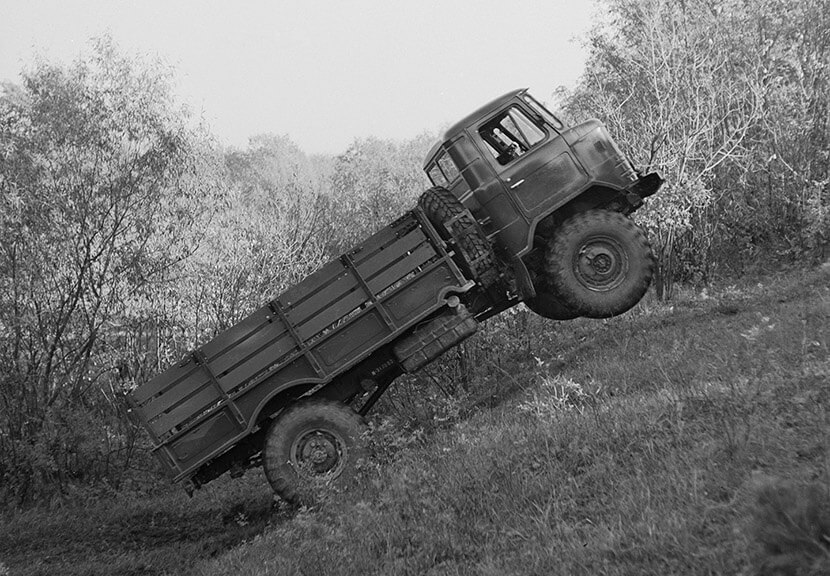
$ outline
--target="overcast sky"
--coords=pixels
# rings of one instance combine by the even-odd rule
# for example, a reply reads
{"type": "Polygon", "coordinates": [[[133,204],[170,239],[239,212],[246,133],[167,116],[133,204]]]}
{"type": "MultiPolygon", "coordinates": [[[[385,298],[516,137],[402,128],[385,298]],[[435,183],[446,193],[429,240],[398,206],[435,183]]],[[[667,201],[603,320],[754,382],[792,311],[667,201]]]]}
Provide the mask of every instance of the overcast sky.
{"type": "Polygon", "coordinates": [[[436,131],[484,103],[514,88],[527,87],[545,102],[558,85],[572,86],[584,67],[585,53],[582,41],[591,24],[592,2],[585,0],[500,0],[464,1],[442,0],[225,0],[0,0],[0,80],[18,81],[20,71],[38,56],[67,64],[89,48],[89,38],[109,33],[123,52],[161,58],[174,66],[179,99],[205,118],[219,141],[240,146],[257,133],[287,134],[306,152],[340,154],[356,137],[411,138],[425,131],[436,131]]]}

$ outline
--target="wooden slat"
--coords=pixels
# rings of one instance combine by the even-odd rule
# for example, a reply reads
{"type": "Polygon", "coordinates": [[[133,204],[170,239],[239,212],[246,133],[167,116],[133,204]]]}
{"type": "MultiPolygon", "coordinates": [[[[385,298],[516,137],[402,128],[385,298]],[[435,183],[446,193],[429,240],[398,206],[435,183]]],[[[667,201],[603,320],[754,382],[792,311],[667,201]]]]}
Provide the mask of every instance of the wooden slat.
{"type": "MultiPolygon", "coordinates": [[[[272,362],[297,347],[294,341],[285,331],[274,340],[274,332],[285,329],[279,324],[269,324],[274,330],[260,330],[254,337],[244,340],[243,344],[231,349],[231,354],[227,354],[209,365],[217,376],[227,369],[259,354],[264,354],[272,362]],[[268,345],[267,338],[272,338],[271,345],[268,345]]],[[[179,380],[162,394],[149,399],[142,409],[146,419],[151,420],[165,411],[175,408],[177,404],[204,386],[213,386],[208,375],[202,367],[192,362],[183,369],[186,377],[179,380]]],[[[238,373],[232,373],[230,378],[220,378],[220,384],[226,392],[242,383],[245,376],[238,373]]]]}
{"type": "Polygon", "coordinates": [[[270,313],[268,306],[263,306],[258,309],[230,328],[222,332],[206,343],[198,348],[209,361],[222,354],[229,348],[236,345],[241,341],[249,337],[253,334],[264,324],[268,322],[267,318],[270,313]]]}
{"type": "Polygon", "coordinates": [[[185,360],[183,365],[180,363],[172,366],[146,383],[140,386],[130,393],[135,403],[140,405],[162,392],[172,387],[184,386],[188,386],[187,381],[194,373],[199,374],[199,367],[191,360],[185,360]]]}
{"type": "Polygon", "coordinates": [[[286,356],[296,351],[297,347],[292,339],[283,339],[273,345],[259,350],[246,358],[244,362],[237,365],[226,374],[222,375],[217,374],[217,378],[224,390],[229,391],[243,384],[253,376],[272,365],[279,362],[286,356]]]}
{"type": "Polygon", "coordinates": [[[374,277],[366,279],[371,291],[376,294],[402,278],[412,271],[416,267],[421,265],[433,258],[436,254],[433,248],[430,244],[424,244],[407,256],[374,277]]]}
{"type": "Polygon", "coordinates": [[[397,238],[398,232],[393,226],[386,226],[370,237],[365,241],[352,249],[349,253],[356,260],[362,261],[374,255],[377,251],[394,242],[397,238]]]}
{"type": "Polygon", "coordinates": [[[194,415],[202,411],[212,404],[219,401],[220,397],[215,387],[211,386],[201,390],[168,412],[163,414],[153,421],[148,422],[150,426],[157,434],[161,435],[167,432],[177,425],[188,419],[194,415]]]}
{"type": "Polygon", "coordinates": [[[351,272],[341,268],[342,272],[340,276],[323,290],[317,292],[293,307],[285,307],[284,311],[287,319],[295,326],[299,325],[320,312],[320,310],[331,305],[341,298],[349,295],[350,292],[359,287],[359,283],[351,272]]]}
{"type": "MultiPolygon", "coordinates": [[[[393,262],[424,243],[428,240],[421,231],[418,229],[399,240],[387,249],[380,251],[370,259],[356,266],[360,273],[365,278],[370,277],[382,269],[392,264],[393,262]]],[[[435,251],[430,245],[430,249],[435,251]]]]}
{"type": "MultiPolygon", "coordinates": [[[[267,317],[270,312],[269,307],[262,307],[231,328],[223,332],[204,345],[199,349],[205,356],[208,362],[260,332],[259,327],[264,324],[268,325],[267,317]]],[[[133,399],[140,404],[167,389],[176,390],[176,397],[186,395],[195,389],[192,383],[188,383],[187,379],[190,372],[202,373],[200,367],[191,359],[187,359],[185,366],[174,365],[132,392],[133,399]]],[[[203,380],[199,375],[197,384],[203,380]]],[[[164,400],[167,391],[160,397],[164,400]]]]}
{"type": "Polygon", "coordinates": [[[273,323],[267,324],[250,337],[229,349],[222,355],[209,362],[210,367],[217,377],[231,370],[237,365],[266,346],[276,346],[288,349],[293,348],[296,344],[280,319],[275,318],[273,323]]]}
{"type": "Polygon", "coordinates": [[[303,341],[307,341],[328,326],[339,320],[356,308],[367,301],[365,293],[362,290],[354,292],[325,309],[304,324],[296,327],[298,334],[303,341]]]}
{"type": "Polygon", "coordinates": [[[372,236],[348,253],[352,258],[355,263],[359,264],[376,254],[380,250],[392,244],[396,243],[399,236],[405,233],[406,229],[417,225],[414,217],[411,212],[404,217],[380,230],[372,236]]]}
{"type": "Polygon", "coordinates": [[[153,398],[142,408],[145,418],[150,420],[171,409],[198,390],[206,386],[214,386],[205,372],[200,369],[201,374],[200,376],[201,380],[197,382],[193,382],[194,385],[182,386],[177,386],[172,388],[163,395],[153,398]]]}
{"type": "Polygon", "coordinates": [[[336,279],[342,272],[344,267],[338,260],[334,260],[325,265],[320,269],[305,278],[297,284],[283,292],[278,298],[281,303],[286,307],[293,307],[323,288],[329,283],[336,279]]]}

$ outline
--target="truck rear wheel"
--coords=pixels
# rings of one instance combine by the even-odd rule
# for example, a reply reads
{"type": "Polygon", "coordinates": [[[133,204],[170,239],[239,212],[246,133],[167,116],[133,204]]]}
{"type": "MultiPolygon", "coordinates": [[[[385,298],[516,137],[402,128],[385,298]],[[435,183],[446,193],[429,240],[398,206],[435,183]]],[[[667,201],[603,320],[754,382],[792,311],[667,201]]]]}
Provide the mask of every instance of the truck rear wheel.
{"type": "Polygon", "coordinates": [[[546,254],[546,270],[549,283],[566,306],[578,311],[579,315],[591,318],[605,318],[621,314],[633,307],[646,293],[653,275],[654,259],[650,246],[642,229],[621,213],[604,210],[590,210],[571,217],[557,230],[546,254]]]}
{"type": "Polygon", "coordinates": [[[275,493],[285,500],[294,503],[311,500],[315,490],[333,485],[346,487],[354,475],[356,462],[368,454],[362,435],[365,429],[365,424],[361,416],[345,405],[331,400],[309,400],[300,402],[289,408],[274,421],[268,430],[263,451],[263,466],[266,477],[275,493]]]}
{"type": "Polygon", "coordinates": [[[486,287],[494,284],[498,277],[496,257],[491,245],[468,209],[446,188],[438,186],[429,189],[420,196],[418,204],[444,241],[455,242],[462,260],[462,268],[481,284],[486,287]]]}

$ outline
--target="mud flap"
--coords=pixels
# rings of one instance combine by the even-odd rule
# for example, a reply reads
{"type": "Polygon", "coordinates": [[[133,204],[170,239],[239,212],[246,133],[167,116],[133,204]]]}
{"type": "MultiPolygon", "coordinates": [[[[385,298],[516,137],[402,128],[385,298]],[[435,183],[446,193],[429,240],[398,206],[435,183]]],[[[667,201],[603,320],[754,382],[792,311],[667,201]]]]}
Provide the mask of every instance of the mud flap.
{"type": "Polygon", "coordinates": [[[405,372],[410,373],[414,372],[436,359],[445,351],[453,347],[474,333],[478,327],[478,323],[461,303],[453,309],[449,309],[443,314],[431,320],[393,345],[393,353],[405,372]]]}
{"type": "Polygon", "coordinates": [[[510,260],[517,287],[522,299],[526,301],[535,298],[537,293],[528,270],[524,262],[519,257],[514,255],[510,260]]]}

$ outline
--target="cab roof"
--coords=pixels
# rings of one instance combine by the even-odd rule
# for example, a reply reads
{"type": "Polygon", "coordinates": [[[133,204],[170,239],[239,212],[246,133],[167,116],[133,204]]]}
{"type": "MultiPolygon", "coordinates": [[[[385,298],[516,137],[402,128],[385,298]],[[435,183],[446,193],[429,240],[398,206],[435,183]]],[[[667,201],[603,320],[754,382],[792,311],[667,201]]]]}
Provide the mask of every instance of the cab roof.
{"type": "Polygon", "coordinates": [[[528,88],[522,88],[511,91],[495,99],[469,114],[454,124],[444,133],[443,138],[430,149],[425,159],[424,163],[425,167],[434,156],[442,145],[464,129],[505,106],[510,100],[527,92],[528,88]]]}

